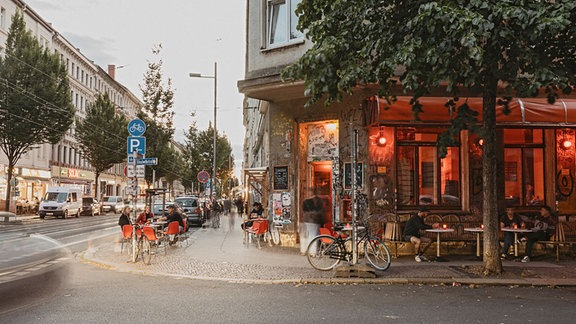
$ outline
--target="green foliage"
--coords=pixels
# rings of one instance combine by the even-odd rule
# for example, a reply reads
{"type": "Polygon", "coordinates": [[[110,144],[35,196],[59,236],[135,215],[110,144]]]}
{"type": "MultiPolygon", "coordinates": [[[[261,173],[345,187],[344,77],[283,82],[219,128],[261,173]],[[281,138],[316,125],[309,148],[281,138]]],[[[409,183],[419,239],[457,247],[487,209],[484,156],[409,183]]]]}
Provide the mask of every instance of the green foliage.
{"type": "Polygon", "coordinates": [[[342,1],[303,0],[298,8],[300,29],[305,31],[315,45],[296,63],[284,70],[283,77],[305,80],[307,93],[312,104],[326,95],[326,104],[339,99],[343,93],[350,92],[359,84],[377,83],[381,85],[380,95],[390,95],[397,81],[401,82],[403,91],[419,97],[440,86],[444,86],[448,95],[457,96],[461,87],[481,93],[492,78],[498,80],[506,93],[521,96],[532,96],[546,86],[553,97],[558,91],[569,93],[574,85],[576,70],[576,3],[570,0],[548,1],[504,1],[458,0],[445,1],[355,0],[342,1]]]}
{"type": "MultiPolygon", "coordinates": [[[[147,71],[144,77],[144,84],[139,86],[142,92],[144,105],[138,117],[146,123],[147,129],[145,134],[147,143],[146,154],[149,157],[156,157],[158,160],[158,165],[154,166],[147,166],[146,178],[147,184],[152,184],[153,173],[153,169],[157,180],[171,173],[174,162],[174,154],[171,144],[174,132],[173,121],[174,112],[172,110],[174,93],[171,86],[171,78],[164,85],[162,69],[163,62],[161,59],[156,62],[149,62],[147,71]]],[[[152,51],[154,55],[159,55],[162,47],[160,43],[154,47],[152,51]]]]}
{"type": "MultiPolygon", "coordinates": [[[[65,67],[60,61],[58,55],[54,54],[47,48],[43,48],[32,34],[26,27],[22,14],[18,11],[13,17],[9,32],[4,56],[0,56],[0,147],[7,157],[8,161],[8,181],[12,176],[12,170],[22,155],[40,144],[49,143],[54,144],[61,140],[64,134],[70,127],[73,121],[75,110],[71,101],[69,85],[65,67]]],[[[8,186],[7,197],[11,193],[8,186]]],[[[8,209],[10,199],[6,199],[8,209]]]]}
{"type": "Polygon", "coordinates": [[[18,11],[13,18],[8,37],[5,56],[0,58],[0,134],[1,148],[10,159],[18,160],[20,156],[39,144],[48,143],[57,143],[72,124],[75,111],[71,101],[69,86],[65,67],[59,60],[58,55],[51,53],[48,49],[42,48],[35,37],[26,28],[22,15],[18,11]]]}
{"type": "Polygon", "coordinates": [[[86,109],[86,118],[76,118],[76,128],[75,137],[78,143],[78,148],[85,159],[89,161],[94,168],[97,176],[117,163],[121,163],[126,157],[126,139],[128,135],[127,126],[128,122],[126,118],[123,114],[116,112],[116,107],[107,94],[100,94],[93,103],[89,104],[86,109]]]}
{"type": "MultiPolygon", "coordinates": [[[[205,170],[212,174],[213,166],[213,131],[214,129],[211,124],[207,129],[202,131],[198,130],[196,123],[192,123],[186,135],[185,147],[186,173],[186,182],[183,184],[188,188],[192,188],[192,182],[196,183],[197,176],[198,172],[205,170]]],[[[222,135],[218,133],[216,140],[216,146],[217,150],[216,155],[216,168],[217,172],[216,177],[226,184],[233,167],[229,159],[233,159],[232,150],[230,142],[226,135],[222,135]]]]}

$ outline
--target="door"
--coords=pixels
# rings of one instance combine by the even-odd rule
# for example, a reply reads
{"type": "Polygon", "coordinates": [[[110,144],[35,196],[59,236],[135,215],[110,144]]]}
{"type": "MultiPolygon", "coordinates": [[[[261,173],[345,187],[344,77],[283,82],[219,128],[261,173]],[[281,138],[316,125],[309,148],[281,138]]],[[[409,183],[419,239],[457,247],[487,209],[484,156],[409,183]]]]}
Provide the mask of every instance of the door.
{"type": "Polygon", "coordinates": [[[332,176],[332,161],[319,161],[309,163],[309,181],[311,188],[315,189],[318,195],[323,199],[325,204],[324,208],[325,212],[324,219],[324,223],[333,223],[333,208],[332,203],[333,199],[332,194],[333,194],[332,185],[333,181],[332,176]]]}

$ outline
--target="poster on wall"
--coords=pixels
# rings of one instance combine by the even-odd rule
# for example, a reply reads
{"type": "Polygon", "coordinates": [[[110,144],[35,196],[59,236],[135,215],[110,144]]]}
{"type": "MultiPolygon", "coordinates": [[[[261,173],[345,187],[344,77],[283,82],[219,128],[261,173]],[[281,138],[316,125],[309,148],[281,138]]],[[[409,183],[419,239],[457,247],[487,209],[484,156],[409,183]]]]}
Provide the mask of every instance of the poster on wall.
{"type": "MultiPolygon", "coordinates": [[[[351,189],[352,187],[352,163],[349,162],[344,164],[344,188],[347,189],[351,189]]],[[[363,163],[357,163],[357,169],[356,174],[357,178],[356,181],[358,188],[362,188],[363,186],[363,163]]]]}
{"type": "Polygon", "coordinates": [[[314,161],[331,160],[338,156],[338,130],[335,123],[330,123],[326,124],[310,124],[307,129],[308,131],[307,143],[308,147],[308,161],[314,161]]]}
{"type": "Polygon", "coordinates": [[[289,192],[283,192],[281,193],[275,193],[272,195],[273,211],[273,219],[274,223],[279,224],[291,224],[291,196],[289,192]]]}

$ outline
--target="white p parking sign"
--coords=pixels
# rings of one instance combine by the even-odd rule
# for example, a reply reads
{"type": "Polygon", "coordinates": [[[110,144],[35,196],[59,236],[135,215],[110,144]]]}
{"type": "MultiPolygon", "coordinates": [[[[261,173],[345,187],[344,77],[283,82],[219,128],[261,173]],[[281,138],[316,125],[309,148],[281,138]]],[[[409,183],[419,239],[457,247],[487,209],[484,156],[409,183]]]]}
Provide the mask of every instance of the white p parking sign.
{"type": "Polygon", "coordinates": [[[127,139],[127,153],[128,155],[133,154],[134,151],[137,151],[137,154],[145,155],[146,153],[146,138],[142,136],[129,136],[127,139]]]}

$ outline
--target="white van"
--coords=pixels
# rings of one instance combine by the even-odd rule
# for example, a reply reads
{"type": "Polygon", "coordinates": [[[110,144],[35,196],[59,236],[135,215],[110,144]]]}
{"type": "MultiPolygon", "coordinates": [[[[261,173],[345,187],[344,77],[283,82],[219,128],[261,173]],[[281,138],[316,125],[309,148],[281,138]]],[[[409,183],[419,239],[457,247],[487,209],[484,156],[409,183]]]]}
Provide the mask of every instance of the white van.
{"type": "Polygon", "coordinates": [[[39,213],[40,218],[43,219],[47,216],[52,216],[66,218],[72,215],[79,217],[82,210],[82,190],[77,188],[65,187],[53,187],[48,189],[40,204],[39,213]]]}

